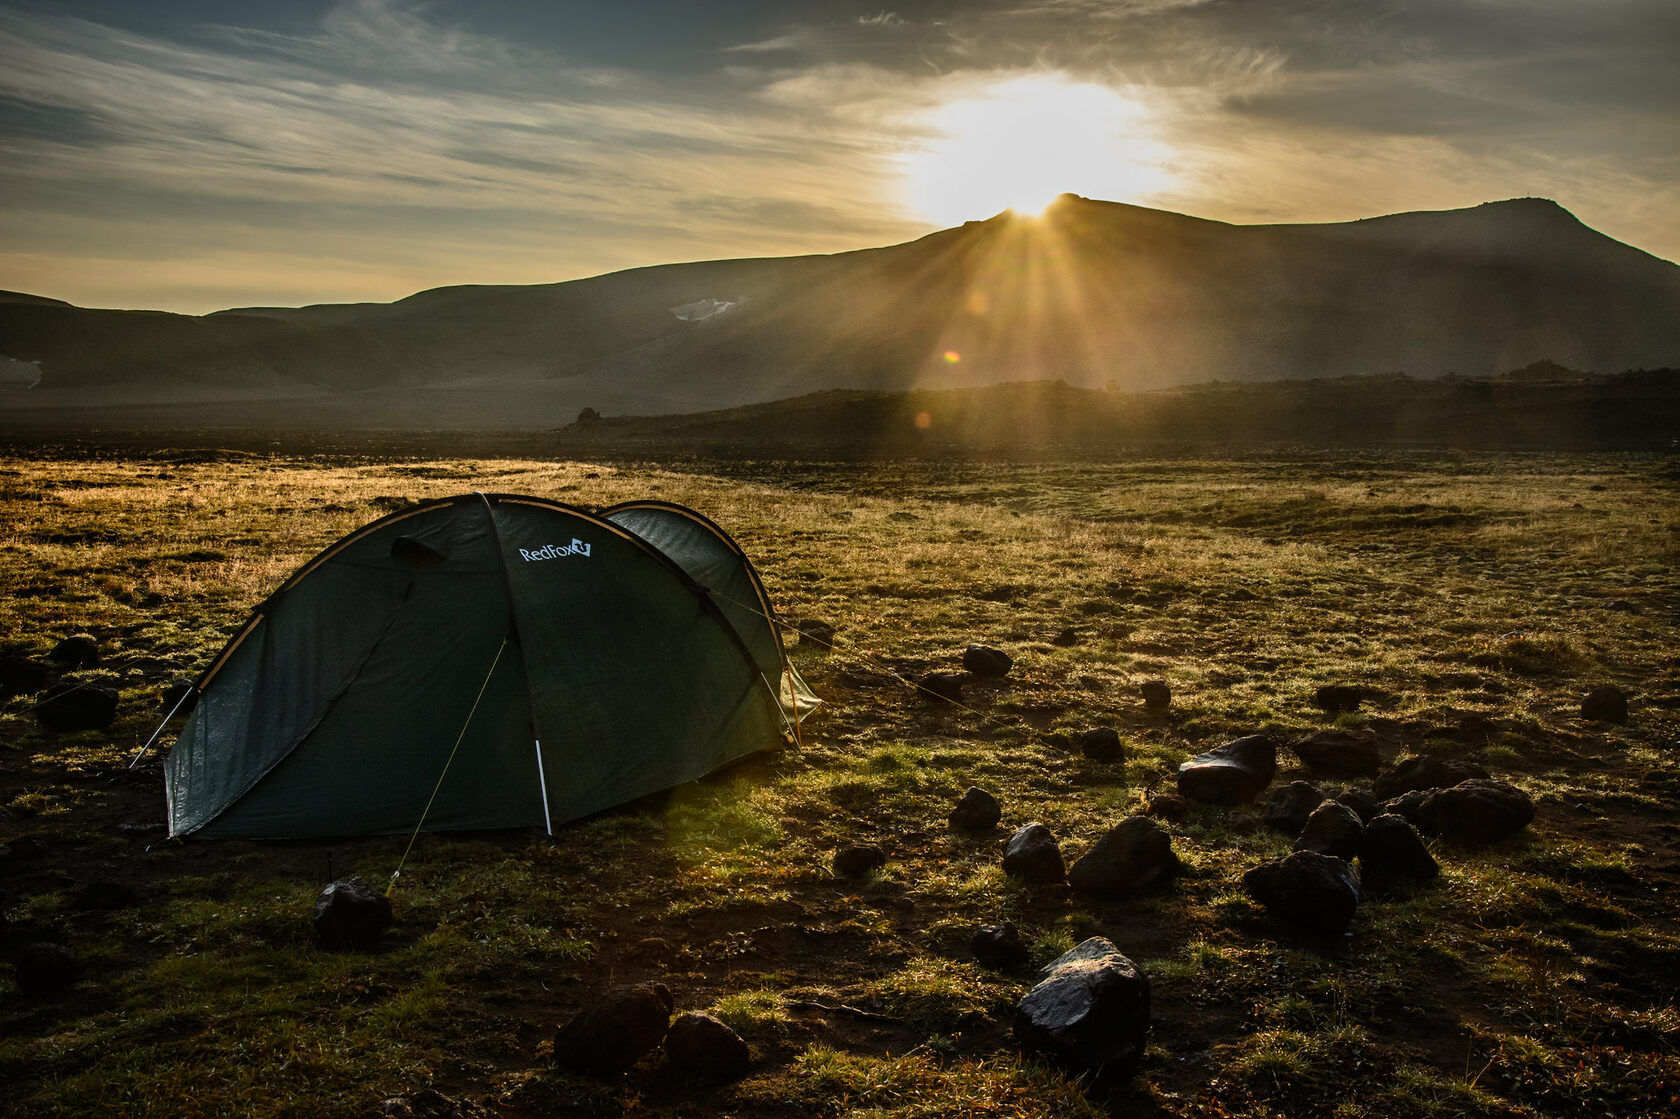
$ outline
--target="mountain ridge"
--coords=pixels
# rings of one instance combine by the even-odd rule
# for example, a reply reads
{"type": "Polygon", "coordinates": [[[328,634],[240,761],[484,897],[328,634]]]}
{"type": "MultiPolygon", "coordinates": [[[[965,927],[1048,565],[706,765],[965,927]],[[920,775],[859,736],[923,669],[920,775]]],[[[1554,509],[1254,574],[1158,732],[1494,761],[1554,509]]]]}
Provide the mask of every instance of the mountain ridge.
{"type": "Polygon", "coordinates": [[[0,355],[41,364],[42,383],[25,398],[7,393],[6,410],[61,406],[77,400],[153,402],[343,399],[361,421],[400,413],[396,398],[419,390],[456,395],[487,423],[557,426],[585,406],[619,412],[682,412],[778,399],[833,387],[888,391],[1060,378],[1078,386],[1145,389],[1220,379],[1241,381],[1383,373],[1488,375],[1543,359],[1598,372],[1680,365],[1680,267],[1596,232],[1550,199],[1510,199],[1457,210],[1405,212],[1336,223],[1243,225],[1064,194],[1038,219],[1004,213],[900,244],[828,254],[659,264],[547,285],[444,285],[388,303],[320,304],[295,308],[231,308],[200,316],[83,307],[20,293],[0,297],[0,355]]]}

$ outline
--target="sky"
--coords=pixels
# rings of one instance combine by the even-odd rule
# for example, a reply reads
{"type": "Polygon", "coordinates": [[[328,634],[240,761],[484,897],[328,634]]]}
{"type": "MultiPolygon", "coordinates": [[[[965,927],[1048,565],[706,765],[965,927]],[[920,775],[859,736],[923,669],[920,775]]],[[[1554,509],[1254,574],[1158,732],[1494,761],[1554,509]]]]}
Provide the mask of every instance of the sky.
{"type": "Polygon", "coordinates": [[[898,3],[504,0],[0,0],[0,287],[89,305],[204,312],[227,307],[393,299],[450,283],[545,283],[674,261],[845,251],[901,242],[1010,207],[1029,213],[1061,190],[1237,223],[1338,221],[1526,196],[1552,197],[1593,228],[1669,260],[1680,260],[1680,10],[1675,0],[916,0],[898,3]]]}

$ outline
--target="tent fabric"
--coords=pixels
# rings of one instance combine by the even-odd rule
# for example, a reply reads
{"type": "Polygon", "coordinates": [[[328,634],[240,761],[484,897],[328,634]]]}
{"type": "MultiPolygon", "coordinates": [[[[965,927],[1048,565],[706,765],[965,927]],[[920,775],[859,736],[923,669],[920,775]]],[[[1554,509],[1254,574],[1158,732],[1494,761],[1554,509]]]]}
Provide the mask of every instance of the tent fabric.
{"type": "Polygon", "coordinates": [[[802,715],[816,704],[784,656],[772,610],[747,556],[718,526],[682,506],[642,502],[597,514],[540,498],[473,494],[422,504],[378,520],[338,542],[298,571],[258,609],[197,684],[202,696],[165,761],[170,834],[278,838],[555,825],[679,784],[781,740],[794,711],[802,715]]]}

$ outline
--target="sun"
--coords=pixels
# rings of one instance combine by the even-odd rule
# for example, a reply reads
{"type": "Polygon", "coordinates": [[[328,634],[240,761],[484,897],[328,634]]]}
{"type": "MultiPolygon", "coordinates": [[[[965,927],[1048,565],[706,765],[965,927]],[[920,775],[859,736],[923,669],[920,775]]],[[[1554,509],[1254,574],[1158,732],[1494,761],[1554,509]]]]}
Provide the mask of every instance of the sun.
{"type": "Polygon", "coordinates": [[[903,159],[908,204],[922,217],[946,226],[986,218],[1006,209],[1022,214],[1038,214],[1064,191],[1107,200],[1137,201],[1169,186],[1171,152],[1159,135],[1159,121],[1142,101],[1110,87],[1051,73],[1032,73],[965,89],[933,109],[921,124],[928,137],[926,144],[903,159]]]}

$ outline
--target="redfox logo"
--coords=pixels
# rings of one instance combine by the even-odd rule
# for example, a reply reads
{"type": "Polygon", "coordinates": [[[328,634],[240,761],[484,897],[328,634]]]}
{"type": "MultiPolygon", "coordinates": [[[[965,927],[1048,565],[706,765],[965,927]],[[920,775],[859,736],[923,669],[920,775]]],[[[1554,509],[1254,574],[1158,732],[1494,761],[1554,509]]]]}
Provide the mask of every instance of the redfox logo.
{"type": "Polygon", "coordinates": [[[521,556],[526,562],[539,561],[570,556],[590,557],[591,545],[574,538],[569,545],[560,545],[550,544],[538,549],[530,550],[522,548],[518,549],[521,556]]]}

